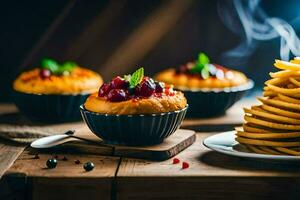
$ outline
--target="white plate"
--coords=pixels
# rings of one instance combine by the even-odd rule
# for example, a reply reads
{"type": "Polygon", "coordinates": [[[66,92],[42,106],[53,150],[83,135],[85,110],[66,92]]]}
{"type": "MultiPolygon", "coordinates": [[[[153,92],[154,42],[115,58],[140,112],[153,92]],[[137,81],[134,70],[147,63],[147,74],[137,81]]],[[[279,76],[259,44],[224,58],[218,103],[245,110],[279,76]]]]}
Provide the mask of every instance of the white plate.
{"type": "Polygon", "coordinates": [[[235,131],[228,131],[230,132],[225,132],[211,136],[207,138],[203,141],[203,144],[207,147],[215,151],[225,154],[233,156],[248,158],[262,159],[266,160],[283,161],[300,161],[300,156],[296,156],[276,155],[272,155],[260,154],[249,152],[246,148],[241,145],[238,144],[235,140],[235,131]]]}

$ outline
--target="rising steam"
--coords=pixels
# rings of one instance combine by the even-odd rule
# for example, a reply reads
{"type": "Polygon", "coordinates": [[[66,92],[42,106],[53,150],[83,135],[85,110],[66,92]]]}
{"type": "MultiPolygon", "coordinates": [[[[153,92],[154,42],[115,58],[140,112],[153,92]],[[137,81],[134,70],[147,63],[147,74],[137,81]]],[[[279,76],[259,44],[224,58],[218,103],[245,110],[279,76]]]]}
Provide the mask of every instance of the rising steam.
{"type": "Polygon", "coordinates": [[[300,28],[295,26],[300,23],[295,23],[300,20],[299,17],[289,23],[282,19],[276,17],[272,17],[268,16],[264,10],[260,6],[260,0],[233,0],[229,1],[220,1],[218,5],[218,10],[221,18],[226,26],[233,32],[241,36],[242,42],[238,46],[231,50],[225,53],[225,56],[230,58],[237,59],[242,57],[249,56],[253,53],[259,42],[271,40],[280,37],[280,53],[281,59],[285,60],[289,60],[291,53],[296,56],[300,56],[300,41],[296,34],[295,29],[300,28]]]}

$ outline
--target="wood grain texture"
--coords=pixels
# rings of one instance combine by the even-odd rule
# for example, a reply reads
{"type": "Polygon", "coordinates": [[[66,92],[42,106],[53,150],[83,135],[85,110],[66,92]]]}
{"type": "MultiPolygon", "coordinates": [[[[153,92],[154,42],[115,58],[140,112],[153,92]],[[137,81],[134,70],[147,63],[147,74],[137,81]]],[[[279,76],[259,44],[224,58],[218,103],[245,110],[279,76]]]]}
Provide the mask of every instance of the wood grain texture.
{"type": "Polygon", "coordinates": [[[127,157],[136,158],[140,158],[152,160],[165,160],[170,158],[176,155],[182,151],[187,148],[195,142],[196,138],[195,132],[190,130],[179,129],[162,143],[157,145],[145,147],[133,147],[119,146],[115,146],[114,155],[115,156],[127,157]]]}
{"type": "MultiPolygon", "coordinates": [[[[8,170],[13,163],[18,157],[21,154],[25,147],[23,146],[17,145],[13,143],[0,139],[0,179],[7,169],[8,170]]],[[[18,112],[17,111],[16,107],[11,104],[0,104],[0,122],[3,115],[4,116],[9,115],[16,112],[18,112]]]]}
{"type": "Polygon", "coordinates": [[[54,155],[48,154],[39,154],[40,159],[34,159],[34,155],[30,151],[26,150],[20,156],[13,165],[6,173],[6,177],[8,177],[12,180],[21,175],[26,176],[24,185],[27,185],[26,196],[28,196],[32,199],[71,199],[79,199],[84,197],[88,199],[99,199],[99,195],[103,199],[111,199],[111,187],[113,183],[116,170],[119,163],[119,158],[94,155],[75,155],[71,154],[65,155],[58,154],[58,166],[54,169],[48,169],[46,166],[46,161],[54,155]],[[89,161],[93,162],[95,166],[94,170],[87,172],[83,169],[83,163],[88,162],[89,161]],[[73,160],[81,160],[81,164],[75,164],[73,160]],[[67,161],[62,160],[64,155],[67,157],[67,161]]]}
{"type": "MultiPolygon", "coordinates": [[[[0,199],[19,199],[23,196],[33,199],[115,199],[121,200],[126,199],[140,200],[167,199],[264,199],[300,199],[300,163],[284,163],[246,159],[224,155],[210,150],[202,145],[202,141],[216,132],[197,133],[196,142],[175,157],[181,160],[181,164],[172,164],[172,159],[159,162],[146,160],[103,156],[90,154],[78,154],[71,152],[66,155],[69,161],[61,161],[62,155],[61,153],[57,169],[50,170],[45,168],[45,162],[52,154],[40,153],[40,160],[33,159],[32,151],[24,151],[11,168],[6,172],[5,177],[0,180],[0,195],[5,189],[5,198],[0,197],[0,199]],[[85,162],[89,160],[95,162],[96,168],[91,172],[84,172],[81,165],[76,165],[72,162],[75,158],[85,162]],[[188,169],[180,169],[183,161],[188,162],[190,166],[188,169]]],[[[243,115],[242,111],[235,111],[242,108],[241,104],[246,106],[252,103],[240,102],[238,107],[234,106],[227,116],[209,120],[186,120],[184,125],[194,125],[198,126],[220,124],[230,124],[237,122],[243,115]]],[[[75,128],[79,130],[86,130],[80,123],[75,128]]],[[[60,125],[54,127],[63,129],[70,125],[60,125]]]]}
{"type": "Polygon", "coordinates": [[[4,173],[10,168],[14,161],[15,161],[25,148],[24,146],[17,146],[14,144],[10,144],[10,143],[6,141],[0,140],[0,179],[4,173]]]}
{"type": "Polygon", "coordinates": [[[117,183],[118,199],[169,199],[228,199],[263,199],[273,197],[283,197],[284,193],[279,195],[278,188],[286,188],[287,192],[293,197],[297,197],[300,195],[297,191],[300,187],[293,184],[300,184],[300,171],[299,164],[291,163],[280,163],[264,162],[257,160],[251,160],[223,155],[209,150],[201,144],[203,139],[212,134],[204,133],[198,133],[196,142],[190,147],[176,156],[176,157],[182,161],[188,162],[190,166],[188,169],[181,169],[181,164],[172,164],[172,159],[161,162],[151,162],[135,159],[127,159],[123,158],[117,174],[117,183]]]}
{"type": "Polygon", "coordinates": [[[176,155],[183,150],[192,144],[193,144],[196,138],[194,131],[181,129],[177,130],[176,132],[166,139],[160,144],[148,146],[126,146],[106,144],[103,140],[99,138],[86,128],[84,128],[76,132],[76,137],[84,139],[85,140],[79,140],[71,141],[54,148],[53,150],[70,152],[75,153],[95,154],[111,156],[122,157],[139,158],[153,160],[165,160],[176,155]]]}

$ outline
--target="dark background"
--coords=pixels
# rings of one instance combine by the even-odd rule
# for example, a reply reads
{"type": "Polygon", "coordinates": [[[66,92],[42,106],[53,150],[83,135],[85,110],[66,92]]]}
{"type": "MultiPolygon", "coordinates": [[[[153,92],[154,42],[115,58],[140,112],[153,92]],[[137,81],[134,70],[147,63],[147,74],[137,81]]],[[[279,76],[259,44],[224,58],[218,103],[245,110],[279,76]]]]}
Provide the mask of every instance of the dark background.
{"type": "MultiPolygon", "coordinates": [[[[0,36],[0,56],[1,60],[0,75],[0,101],[9,101],[11,83],[18,73],[36,66],[42,57],[52,57],[60,61],[73,60],[81,65],[95,70],[101,73],[106,80],[117,74],[129,73],[139,66],[144,66],[147,74],[152,75],[165,68],[179,65],[196,58],[199,51],[205,51],[215,63],[229,65],[220,58],[224,52],[236,46],[240,42],[240,37],[232,33],[222,22],[218,13],[217,4],[227,3],[231,1],[203,0],[118,0],[86,1],[82,0],[74,1],[56,0],[58,1],[9,1],[1,2],[0,11],[0,23],[1,27],[0,36]]],[[[268,77],[268,72],[272,70],[272,65],[275,58],[279,58],[279,39],[275,39],[260,44],[253,55],[248,58],[244,58],[243,64],[237,64],[228,67],[244,71],[248,76],[256,81],[256,86],[261,87],[263,83],[268,77]]],[[[300,2],[296,0],[262,0],[262,6],[270,16],[282,17],[288,21],[300,15],[300,2]]]]}

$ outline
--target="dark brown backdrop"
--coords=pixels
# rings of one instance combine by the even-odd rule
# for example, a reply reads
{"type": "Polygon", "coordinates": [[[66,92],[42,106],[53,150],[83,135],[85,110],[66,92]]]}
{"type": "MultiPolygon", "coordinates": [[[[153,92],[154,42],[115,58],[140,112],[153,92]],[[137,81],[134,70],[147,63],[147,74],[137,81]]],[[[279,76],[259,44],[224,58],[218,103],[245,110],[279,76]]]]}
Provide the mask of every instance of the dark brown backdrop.
{"type": "MultiPolygon", "coordinates": [[[[223,52],[235,46],[239,41],[239,37],[230,32],[222,23],[217,12],[217,0],[154,0],[148,1],[134,0],[70,1],[58,0],[56,1],[7,1],[0,6],[1,15],[0,50],[1,65],[0,70],[0,99],[5,101],[9,100],[11,82],[20,71],[36,66],[42,57],[49,56],[60,60],[71,59],[82,65],[93,69],[101,73],[107,80],[116,74],[132,72],[137,66],[144,66],[148,74],[152,75],[160,70],[169,66],[176,66],[196,58],[199,51],[203,51],[210,55],[214,62],[221,62],[220,57],[223,52]]],[[[261,86],[272,66],[273,59],[279,56],[279,43],[277,39],[271,42],[263,43],[252,56],[250,60],[242,65],[229,66],[244,71],[261,86]]],[[[282,15],[286,12],[290,12],[289,8],[280,7],[280,1],[269,1],[262,2],[270,13],[282,15]]],[[[289,0],[291,5],[298,5],[297,1],[289,0]]]]}

